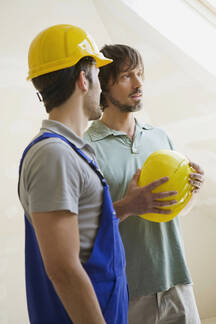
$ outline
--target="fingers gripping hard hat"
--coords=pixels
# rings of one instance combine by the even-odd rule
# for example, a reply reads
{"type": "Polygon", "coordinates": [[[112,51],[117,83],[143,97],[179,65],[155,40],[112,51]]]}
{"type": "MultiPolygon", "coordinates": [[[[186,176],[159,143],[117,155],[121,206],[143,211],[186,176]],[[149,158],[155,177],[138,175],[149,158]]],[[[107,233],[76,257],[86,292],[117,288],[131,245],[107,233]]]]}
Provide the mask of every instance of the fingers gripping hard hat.
{"type": "Polygon", "coordinates": [[[164,214],[150,213],[141,215],[139,216],[143,218],[153,222],[167,222],[171,220],[176,216],[183,210],[190,200],[192,196],[192,186],[189,182],[189,174],[195,171],[189,166],[189,161],[181,154],[175,151],[167,150],[160,150],[151,154],[145,162],[141,170],[140,176],[138,182],[138,186],[145,186],[158,179],[162,177],[168,176],[169,180],[165,183],[159,186],[152,191],[153,193],[172,191],[177,191],[177,195],[160,199],[156,199],[161,201],[173,199],[177,200],[177,204],[167,207],[159,207],[162,209],[170,209],[172,213],[168,214],[164,214]]]}
{"type": "Polygon", "coordinates": [[[28,58],[29,67],[28,80],[47,73],[70,67],[76,64],[82,57],[90,56],[94,58],[96,62],[96,66],[99,67],[103,66],[112,62],[112,60],[104,57],[104,56],[98,49],[94,41],[89,34],[88,34],[81,28],[71,25],[61,24],[63,25],[57,25],[50,27],[38,34],[32,42],[29,49],[28,58]]]}

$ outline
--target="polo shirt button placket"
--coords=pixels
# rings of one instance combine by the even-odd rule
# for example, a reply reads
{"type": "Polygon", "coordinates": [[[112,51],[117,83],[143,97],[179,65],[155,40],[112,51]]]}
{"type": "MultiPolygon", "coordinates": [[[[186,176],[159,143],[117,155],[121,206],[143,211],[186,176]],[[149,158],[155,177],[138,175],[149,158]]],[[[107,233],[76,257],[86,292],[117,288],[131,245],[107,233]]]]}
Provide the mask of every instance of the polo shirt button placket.
{"type": "Polygon", "coordinates": [[[132,153],[136,154],[137,152],[138,154],[138,149],[137,148],[132,146],[132,153]]]}

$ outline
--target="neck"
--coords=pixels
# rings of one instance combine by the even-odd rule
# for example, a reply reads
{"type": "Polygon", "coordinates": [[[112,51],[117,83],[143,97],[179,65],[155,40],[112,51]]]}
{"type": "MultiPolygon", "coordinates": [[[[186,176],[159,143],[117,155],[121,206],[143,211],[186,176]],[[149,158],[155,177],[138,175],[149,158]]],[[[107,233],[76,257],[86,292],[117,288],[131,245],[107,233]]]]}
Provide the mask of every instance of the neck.
{"type": "Polygon", "coordinates": [[[49,119],[57,121],[62,123],[63,124],[68,127],[80,137],[83,137],[84,132],[87,127],[88,123],[88,119],[84,112],[82,102],[83,101],[79,98],[69,98],[66,102],[61,105],[57,107],[53,108],[49,115],[49,119]]]}
{"type": "Polygon", "coordinates": [[[122,112],[118,109],[114,107],[107,107],[104,112],[101,121],[107,126],[112,129],[125,132],[131,139],[133,138],[135,130],[135,121],[134,114],[131,112],[128,113],[122,112]]]}

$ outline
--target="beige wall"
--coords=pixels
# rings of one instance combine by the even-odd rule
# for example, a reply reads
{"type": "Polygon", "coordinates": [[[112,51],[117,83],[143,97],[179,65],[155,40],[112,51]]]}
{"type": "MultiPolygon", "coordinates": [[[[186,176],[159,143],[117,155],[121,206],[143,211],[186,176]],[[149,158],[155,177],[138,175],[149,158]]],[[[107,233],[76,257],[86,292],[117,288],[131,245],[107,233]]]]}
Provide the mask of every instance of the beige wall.
{"type": "Polygon", "coordinates": [[[17,182],[18,164],[23,148],[37,131],[40,126],[41,119],[46,117],[43,106],[39,102],[30,83],[25,80],[27,73],[27,52],[29,44],[34,36],[42,29],[52,24],[63,23],[76,24],[88,30],[94,37],[99,46],[105,43],[117,42],[128,43],[139,48],[144,57],[146,70],[145,99],[145,110],[138,115],[141,120],[148,120],[167,129],[176,142],[179,148],[189,153],[205,167],[207,175],[206,185],[199,197],[199,202],[197,206],[189,216],[182,219],[183,231],[188,259],[196,288],[196,294],[200,311],[203,317],[209,317],[216,316],[215,309],[215,282],[216,264],[214,254],[215,239],[214,232],[216,219],[214,214],[215,206],[215,139],[213,129],[215,118],[213,111],[216,103],[215,88],[215,80],[192,61],[187,58],[167,41],[157,32],[124,8],[112,4],[119,1],[91,0],[39,0],[31,3],[27,0],[14,1],[8,0],[0,3],[1,44],[0,63],[1,79],[0,83],[1,115],[0,125],[2,153],[0,163],[1,171],[0,235],[0,324],[28,324],[25,299],[24,282],[24,225],[23,213],[17,198],[17,182]],[[135,21],[138,29],[134,29],[135,21]],[[123,13],[120,20],[119,12],[123,13]],[[205,129],[201,128],[205,124],[205,129]]]}

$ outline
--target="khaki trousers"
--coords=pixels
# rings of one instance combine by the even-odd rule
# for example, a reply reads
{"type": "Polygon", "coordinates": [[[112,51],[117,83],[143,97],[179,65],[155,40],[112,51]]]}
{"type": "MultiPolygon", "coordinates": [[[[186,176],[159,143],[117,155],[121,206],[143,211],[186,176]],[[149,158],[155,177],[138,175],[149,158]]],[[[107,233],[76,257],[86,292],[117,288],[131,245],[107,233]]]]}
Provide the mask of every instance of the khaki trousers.
{"type": "Polygon", "coordinates": [[[129,324],[201,324],[197,308],[193,291],[192,285],[176,285],[168,290],[164,291],[151,295],[143,296],[130,301],[128,314],[129,324]]]}

